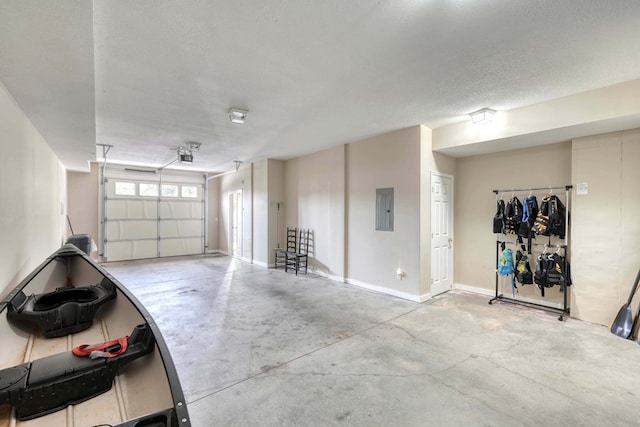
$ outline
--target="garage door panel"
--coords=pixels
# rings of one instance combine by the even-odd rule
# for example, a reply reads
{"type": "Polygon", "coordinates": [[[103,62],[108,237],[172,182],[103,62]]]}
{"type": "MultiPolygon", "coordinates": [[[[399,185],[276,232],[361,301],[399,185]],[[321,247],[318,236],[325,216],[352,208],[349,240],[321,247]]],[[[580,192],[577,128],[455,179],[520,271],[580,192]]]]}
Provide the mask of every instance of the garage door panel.
{"type": "Polygon", "coordinates": [[[151,221],[137,220],[127,221],[109,221],[107,225],[107,241],[118,240],[127,240],[157,238],[157,221],[151,221]]]}
{"type": "Polygon", "coordinates": [[[195,220],[161,220],[160,231],[162,238],[187,237],[201,236],[202,232],[202,222],[199,218],[195,220]]]}
{"type": "Polygon", "coordinates": [[[161,256],[173,256],[189,254],[198,254],[202,252],[201,248],[202,246],[202,239],[198,237],[194,238],[167,239],[160,241],[160,252],[161,256]]]}
{"type": "Polygon", "coordinates": [[[152,219],[157,218],[157,201],[145,200],[111,200],[109,203],[109,213],[108,211],[109,218],[116,219],[121,219],[126,218],[131,219],[135,218],[142,219],[152,219]]]}
{"type": "Polygon", "coordinates": [[[109,261],[129,260],[134,259],[154,258],[157,257],[157,240],[152,240],[150,241],[135,241],[113,242],[109,242],[107,257],[109,261]]]}
{"type": "Polygon", "coordinates": [[[162,201],[160,207],[160,213],[162,218],[202,218],[202,202],[168,202],[162,201]]]}

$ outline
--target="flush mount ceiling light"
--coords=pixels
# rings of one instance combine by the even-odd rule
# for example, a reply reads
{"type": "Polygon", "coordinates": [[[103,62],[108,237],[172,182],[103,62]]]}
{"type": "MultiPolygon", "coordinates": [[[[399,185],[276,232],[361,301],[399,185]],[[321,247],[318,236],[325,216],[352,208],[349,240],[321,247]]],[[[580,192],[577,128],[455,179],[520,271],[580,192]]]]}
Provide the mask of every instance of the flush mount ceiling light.
{"type": "Polygon", "coordinates": [[[229,118],[232,123],[240,124],[244,124],[248,112],[249,111],[236,108],[230,108],[228,112],[229,118]]]}
{"type": "Polygon", "coordinates": [[[492,121],[496,111],[489,108],[484,108],[477,111],[473,112],[469,114],[474,124],[486,124],[492,121]]]}

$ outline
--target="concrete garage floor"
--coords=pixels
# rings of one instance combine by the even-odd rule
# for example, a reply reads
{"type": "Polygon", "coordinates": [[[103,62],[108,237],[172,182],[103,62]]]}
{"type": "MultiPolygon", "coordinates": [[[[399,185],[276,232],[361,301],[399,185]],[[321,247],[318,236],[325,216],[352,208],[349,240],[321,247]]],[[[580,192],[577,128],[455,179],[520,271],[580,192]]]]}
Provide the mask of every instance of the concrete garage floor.
{"type": "Polygon", "coordinates": [[[105,264],[106,268],[139,298],[155,318],[171,350],[186,397],[194,427],[223,426],[351,425],[355,426],[640,426],[640,345],[611,335],[606,328],[572,319],[559,323],[557,315],[507,304],[487,305],[488,297],[453,291],[421,304],[370,292],[310,274],[298,276],[249,264],[228,257],[200,256],[149,261],[105,264]]]}

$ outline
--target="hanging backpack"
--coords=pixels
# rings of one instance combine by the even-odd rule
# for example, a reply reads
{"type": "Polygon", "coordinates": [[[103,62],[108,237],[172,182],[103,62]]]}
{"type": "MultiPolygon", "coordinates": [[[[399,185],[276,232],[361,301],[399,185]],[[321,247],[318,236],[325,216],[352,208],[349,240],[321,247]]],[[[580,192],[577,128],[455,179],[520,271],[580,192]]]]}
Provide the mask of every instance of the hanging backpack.
{"type": "Polygon", "coordinates": [[[566,286],[570,286],[572,282],[570,272],[570,266],[566,258],[558,253],[548,255],[547,264],[547,287],[551,287],[555,285],[566,286]]]}
{"type": "Polygon", "coordinates": [[[522,221],[522,205],[518,198],[514,196],[507,204],[505,214],[505,234],[516,234],[519,228],[522,221]]]}
{"type": "Polygon", "coordinates": [[[547,276],[545,286],[548,287],[552,287],[556,285],[560,285],[561,286],[565,284],[565,280],[563,270],[563,265],[564,261],[560,255],[556,254],[548,254],[546,261],[547,262],[546,269],[547,276]]]}
{"type": "Polygon", "coordinates": [[[550,196],[545,196],[542,201],[538,212],[535,219],[534,223],[532,227],[532,230],[535,234],[548,236],[549,234],[548,226],[549,220],[549,210],[550,196]]]}
{"type": "Polygon", "coordinates": [[[533,194],[523,199],[523,212],[522,221],[518,230],[518,235],[526,238],[530,237],[530,231],[534,224],[536,217],[538,213],[538,206],[536,197],[533,194]]]}
{"type": "Polygon", "coordinates": [[[542,253],[537,257],[536,264],[536,269],[534,273],[534,283],[537,285],[541,292],[541,296],[544,297],[544,288],[547,287],[547,279],[548,257],[548,253],[542,253]]]}
{"type": "Polygon", "coordinates": [[[498,274],[502,276],[510,275],[514,273],[514,266],[513,255],[512,250],[507,248],[508,249],[503,249],[501,253],[500,253],[498,269],[498,274]]]}
{"type": "Polygon", "coordinates": [[[516,265],[515,272],[516,278],[518,282],[524,285],[529,284],[533,284],[533,274],[530,265],[529,260],[526,254],[519,250],[518,249],[516,256],[516,265]]]}
{"type": "Polygon", "coordinates": [[[565,235],[566,226],[565,221],[565,215],[566,211],[565,207],[559,198],[555,195],[551,195],[549,202],[548,234],[552,234],[564,239],[565,235]]]}
{"type": "Polygon", "coordinates": [[[497,202],[497,210],[494,216],[493,221],[493,233],[504,233],[504,222],[505,204],[502,199],[497,202]]]}

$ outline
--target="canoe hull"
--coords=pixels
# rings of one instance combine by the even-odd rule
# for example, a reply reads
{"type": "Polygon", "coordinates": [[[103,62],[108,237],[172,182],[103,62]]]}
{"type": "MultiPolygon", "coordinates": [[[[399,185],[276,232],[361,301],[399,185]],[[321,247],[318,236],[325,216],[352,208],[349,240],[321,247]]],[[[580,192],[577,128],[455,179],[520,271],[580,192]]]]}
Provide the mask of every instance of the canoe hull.
{"type": "Polygon", "coordinates": [[[102,343],[131,335],[133,329],[142,324],[152,333],[154,344],[150,353],[130,361],[124,366],[119,366],[110,388],[79,403],[76,397],[68,404],[60,405],[63,409],[27,420],[23,417],[19,417],[12,405],[6,404],[0,405],[0,427],[18,426],[90,426],[104,424],[123,427],[141,425],[190,426],[187,409],[176,371],[164,339],[148,312],[126,288],[85,254],[72,245],[66,245],[45,261],[7,295],[3,295],[0,305],[0,335],[4,348],[0,355],[0,370],[30,363],[60,354],[71,352],[73,348],[81,345],[102,343]],[[6,314],[10,305],[25,295],[49,295],[55,293],[56,289],[87,288],[106,281],[114,284],[117,297],[98,309],[91,325],[80,332],[58,337],[47,338],[44,332],[32,323],[10,320],[6,314]]]}

